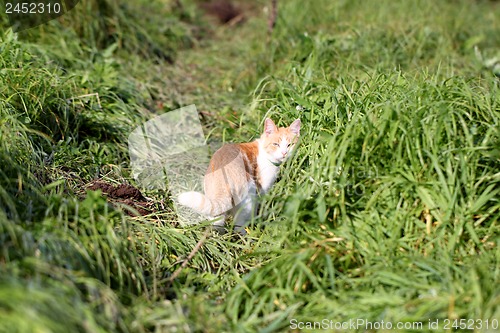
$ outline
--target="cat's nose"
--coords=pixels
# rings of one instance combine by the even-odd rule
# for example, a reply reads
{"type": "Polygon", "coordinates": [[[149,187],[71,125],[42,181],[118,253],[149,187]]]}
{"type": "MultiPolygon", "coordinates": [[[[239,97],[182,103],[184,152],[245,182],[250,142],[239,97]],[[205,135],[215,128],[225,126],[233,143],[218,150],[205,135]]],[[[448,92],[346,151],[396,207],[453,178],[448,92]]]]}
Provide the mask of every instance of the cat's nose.
{"type": "Polygon", "coordinates": [[[284,156],[288,153],[285,151],[283,151],[281,152],[283,156],[284,156]]]}

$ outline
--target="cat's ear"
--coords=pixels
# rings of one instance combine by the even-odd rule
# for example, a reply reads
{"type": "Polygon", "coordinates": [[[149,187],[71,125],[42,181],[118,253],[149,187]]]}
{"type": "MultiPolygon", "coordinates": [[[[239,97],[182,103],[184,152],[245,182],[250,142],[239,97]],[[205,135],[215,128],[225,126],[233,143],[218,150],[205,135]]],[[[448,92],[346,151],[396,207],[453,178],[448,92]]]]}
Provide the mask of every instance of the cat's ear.
{"type": "Polygon", "coordinates": [[[296,119],[289,127],[290,131],[297,136],[301,135],[300,134],[300,129],[301,123],[300,119],[296,119]]]}
{"type": "Polygon", "coordinates": [[[266,135],[270,135],[277,132],[278,129],[277,128],[274,122],[269,118],[268,117],[265,121],[264,132],[266,135]]]}

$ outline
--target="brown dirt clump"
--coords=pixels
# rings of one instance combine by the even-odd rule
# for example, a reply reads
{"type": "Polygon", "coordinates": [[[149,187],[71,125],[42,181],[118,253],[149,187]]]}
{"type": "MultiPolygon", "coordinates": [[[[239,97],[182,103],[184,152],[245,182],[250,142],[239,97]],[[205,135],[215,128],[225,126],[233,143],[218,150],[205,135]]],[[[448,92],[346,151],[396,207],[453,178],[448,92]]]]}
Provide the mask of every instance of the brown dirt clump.
{"type": "Polygon", "coordinates": [[[209,15],[216,17],[221,24],[228,24],[241,22],[244,18],[242,10],[234,5],[231,1],[227,0],[213,0],[208,2],[200,4],[200,7],[204,9],[209,15]]]}
{"type": "MultiPolygon", "coordinates": [[[[152,212],[151,207],[152,203],[148,201],[138,189],[131,185],[124,183],[117,185],[110,184],[100,180],[88,184],[86,188],[94,191],[101,190],[103,194],[107,197],[108,201],[115,206],[123,207],[123,205],[131,207],[141,215],[147,215],[152,212]]],[[[135,215],[131,209],[125,209],[126,213],[131,216],[135,215]]]]}

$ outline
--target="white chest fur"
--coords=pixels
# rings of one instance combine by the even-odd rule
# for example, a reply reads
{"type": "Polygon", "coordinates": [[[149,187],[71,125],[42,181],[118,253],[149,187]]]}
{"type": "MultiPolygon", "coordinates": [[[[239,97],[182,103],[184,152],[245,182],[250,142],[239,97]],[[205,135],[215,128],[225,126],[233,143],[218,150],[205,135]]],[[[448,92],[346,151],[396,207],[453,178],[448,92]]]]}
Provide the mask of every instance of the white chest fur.
{"type": "Polygon", "coordinates": [[[275,165],[271,162],[266,154],[263,149],[259,149],[259,153],[257,159],[258,168],[259,172],[258,175],[260,184],[262,189],[261,194],[267,193],[272,186],[276,180],[279,171],[279,167],[275,165]]]}

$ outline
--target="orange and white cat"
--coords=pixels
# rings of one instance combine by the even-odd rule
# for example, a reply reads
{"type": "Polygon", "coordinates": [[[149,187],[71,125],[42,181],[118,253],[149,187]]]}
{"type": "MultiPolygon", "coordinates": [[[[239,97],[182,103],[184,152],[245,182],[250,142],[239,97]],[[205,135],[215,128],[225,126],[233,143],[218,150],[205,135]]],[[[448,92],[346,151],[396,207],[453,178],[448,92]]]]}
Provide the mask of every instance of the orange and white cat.
{"type": "Polygon", "coordinates": [[[233,215],[236,230],[245,235],[244,225],[255,215],[257,207],[257,196],[268,192],[274,183],[279,173],[279,167],[290,155],[299,138],[301,124],[300,119],[295,120],[289,127],[282,127],[278,128],[270,118],[265,120],[264,131],[260,138],[250,143],[230,144],[225,145],[215,152],[210,161],[208,169],[204,177],[204,194],[197,192],[184,192],[179,195],[178,200],[180,204],[188,207],[197,212],[210,218],[222,217],[213,225],[224,226],[226,215],[233,215]]]}

